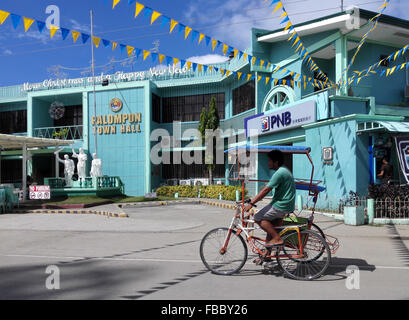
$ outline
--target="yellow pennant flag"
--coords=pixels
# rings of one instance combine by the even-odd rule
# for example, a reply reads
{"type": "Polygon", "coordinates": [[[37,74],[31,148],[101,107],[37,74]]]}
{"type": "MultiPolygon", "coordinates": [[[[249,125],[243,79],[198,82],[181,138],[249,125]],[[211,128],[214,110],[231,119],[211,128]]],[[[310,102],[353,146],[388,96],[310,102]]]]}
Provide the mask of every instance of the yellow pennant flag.
{"type": "Polygon", "coordinates": [[[130,46],[128,46],[126,47],[128,55],[130,58],[135,48],[130,46]]]}
{"type": "Polygon", "coordinates": [[[278,84],[278,79],[275,79],[274,81],[274,85],[277,86],[278,84]]]}
{"type": "Polygon", "coordinates": [[[178,23],[178,22],[172,19],[170,25],[170,33],[172,33],[174,29],[178,23]]]}
{"type": "Polygon", "coordinates": [[[286,27],[285,27],[284,31],[288,30],[292,25],[291,22],[288,22],[286,27]]]}
{"type": "Polygon", "coordinates": [[[246,61],[248,56],[245,52],[243,55],[244,62],[245,61],[246,61]]]}
{"type": "Polygon", "coordinates": [[[252,64],[253,66],[256,62],[257,58],[255,57],[253,57],[252,60],[252,64]]]}
{"type": "Polygon", "coordinates": [[[186,25],[185,32],[185,39],[187,39],[189,35],[192,30],[192,28],[191,28],[187,26],[186,25]]]}
{"type": "Polygon", "coordinates": [[[93,42],[96,48],[98,48],[100,44],[101,38],[97,37],[93,37],[93,42]]]}
{"type": "Polygon", "coordinates": [[[53,38],[55,34],[59,29],[59,27],[51,25],[50,27],[50,31],[51,39],[53,38]]]}
{"type": "Polygon", "coordinates": [[[205,36],[206,35],[201,33],[199,37],[199,43],[198,41],[199,45],[205,37],[205,36]]]}
{"type": "Polygon", "coordinates": [[[266,67],[266,70],[267,68],[268,70],[271,65],[271,63],[269,61],[266,67]]]}
{"type": "Polygon", "coordinates": [[[3,24],[10,14],[9,12],[4,11],[0,10],[0,24],[3,24]]]}
{"type": "Polygon", "coordinates": [[[163,62],[166,56],[164,55],[159,54],[159,60],[160,64],[163,62]]]}
{"type": "Polygon", "coordinates": [[[223,45],[223,55],[225,56],[227,52],[228,48],[228,45],[224,44],[223,45]]]}
{"type": "Polygon", "coordinates": [[[227,78],[231,73],[231,71],[227,70],[226,75],[227,78]]]}
{"type": "Polygon", "coordinates": [[[113,0],[113,5],[112,9],[114,9],[116,6],[121,0],[113,0]]]}
{"type": "Polygon", "coordinates": [[[287,40],[290,41],[291,41],[294,36],[296,35],[296,34],[295,30],[291,35],[289,39],[287,40]]]}
{"type": "Polygon", "coordinates": [[[397,67],[398,66],[396,66],[392,68],[390,74],[391,75],[394,73],[397,67]]]}
{"type": "Polygon", "coordinates": [[[118,43],[114,42],[112,42],[113,46],[113,50],[114,52],[117,47],[118,43]]]}
{"type": "Polygon", "coordinates": [[[284,11],[282,15],[279,17],[282,18],[286,16],[288,16],[287,12],[284,11]]]}
{"type": "Polygon", "coordinates": [[[153,22],[157,20],[162,14],[158,12],[154,11],[153,11],[151,19],[151,24],[152,26],[153,22]]]}
{"type": "Polygon", "coordinates": [[[397,51],[394,56],[394,61],[395,61],[400,51],[397,51]]]}
{"type": "Polygon", "coordinates": [[[248,74],[247,77],[247,81],[249,81],[252,76],[252,74],[248,74]]]}
{"type": "Polygon", "coordinates": [[[283,80],[283,82],[282,82],[284,86],[287,84],[287,80],[283,80]]]}
{"type": "Polygon", "coordinates": [[[30,18],[23,17],[25,30],[26,33],[34,22],[34,20],[32,19],[28,19],[30,18]]]}
{"type": "Polygon", "coordinates": [[[199,73],[202,72],[203,65],[199,64],[198,63],[198,67],[199,73]]]}
{"type": "Polygon", "coordinates": [[[186,66],[187,64],[188,70],[190,70],[192,66],[192,62],[188,61],[187,60],[186,66]]]}
{"type": "Polygon", "coordinates": [[[274,13],[280,8],[284,7],[283,6],[281,2],[282,1],[280,1],[275,8],[273,12],[274,13]]]}
{"type": "Polygon", "coordinates": [[[260,67],[262,68],[265,62],[266,61],[262,60],[260,62],[260,67]]]}
{"type": "Polygon", "coordinates": [[[136,5],[135,18],[137,17],[144,8],[145,6],[139,3],[136,3],[136,5]]]}
{"type": "Polygon", "coordinates": [[[80,34],[80,32],[74,31],[72,31],[72,35],[74,43],[76,43],[77,40],[80,34]]]}
{"type": "Polygon", "coordinates": [[[266,80],[265,84],[267,85],[269,83],[270,79],[269,77],[266,77],[266,80]]]}
{"type": "Polygon", "coordinates": [[[178,65],[176,64],[180,61],[179,60],[178,58],[173,58],[173,61],[174,65],[178,65]]]}
{"type": "Polygon", "coordinates": [[[213,67],[211,66],[209,66],[209,71],[212,71],[213,69],[213,67]]]}
{"type": "Polygon", "coordinates": [[[149,51],[144,50],[143,53],[143,60],[145,61],[147,57],[152,53],[149,51]]]}
{"type": "Polygon", "coordinates": [[[238,78],[240,81],[242,74],[242,72],[237,72],[238,78]]]}
{"type": "Polygon", "coordinates": [[[212,50],[214,51],[217,44],[217,40],[213,39],[212,40],[212,50]]]}
{"type": "Polygon", "coordinates": [[[258,83],[262,78],[262,76],[258,76],[257,81],[258,83]]]}
{"type": "Polygon", "coordinates": [[[234,51],[234,57],[237,57],[239,50],[238,49],[234,49],[233,53],[234,51]]]}
{"type": "Polygon", "coordinates": [[[300,41],[300,37],[299,39],[298,35],[292,46],[293,47],[300,41]]]}

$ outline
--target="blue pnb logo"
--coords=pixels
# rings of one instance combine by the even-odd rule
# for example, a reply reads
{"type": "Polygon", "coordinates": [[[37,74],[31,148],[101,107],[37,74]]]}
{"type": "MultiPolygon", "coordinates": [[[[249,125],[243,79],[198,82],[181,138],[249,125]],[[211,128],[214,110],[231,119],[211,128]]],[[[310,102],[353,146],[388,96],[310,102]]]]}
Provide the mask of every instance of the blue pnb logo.
{"type": "Polygon", "coordinates": [[[291,116],[291,112],[285,112],[280,115],[276,115],[271,117],[271,129],[278,128],[286,127],[292,124],[291,116]]]}

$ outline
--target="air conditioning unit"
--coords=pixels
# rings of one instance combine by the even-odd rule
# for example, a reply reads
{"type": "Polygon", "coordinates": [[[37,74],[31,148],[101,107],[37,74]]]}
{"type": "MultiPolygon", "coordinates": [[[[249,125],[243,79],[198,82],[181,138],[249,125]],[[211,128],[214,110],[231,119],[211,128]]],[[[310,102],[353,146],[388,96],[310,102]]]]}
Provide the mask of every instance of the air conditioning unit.
{"type": "Polygon", "coordinates": [[[183,186],[184,185],[189,186],[193,183],[190,183],[193,181],[189,180],[180,180],[179,185],[183,186]]]}
{"type": "Polygon", "coordinates": [[[218,180],[216,184],[219,185],[224,185],[224,181],[220,180],[218,180]]]}
{"type": "Polygon", "coordinates": [[[205,186],[209,185],[209,179],[194,179],[193,181],[195,186],[203,186],[201,185],[205,186]]]}
{"type": "Polygon", "coordinates": [[[178,179],[168,179],[167,181],[167,185],[170,186],[177,186],[179,181],[178,179]]]}

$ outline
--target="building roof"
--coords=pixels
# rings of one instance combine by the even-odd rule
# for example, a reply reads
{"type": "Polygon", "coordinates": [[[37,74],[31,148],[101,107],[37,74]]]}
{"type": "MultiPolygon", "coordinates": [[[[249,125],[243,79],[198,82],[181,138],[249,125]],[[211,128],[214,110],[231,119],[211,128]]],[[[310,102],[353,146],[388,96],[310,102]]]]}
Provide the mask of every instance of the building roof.
{"type": "MultiPolygon", "coordinates": [[[[359,9],[359,29],[355,30],[350,28],[353,23],[354,16],[352,11],[345,11],[322,17],[317,19],[294,25],[295,29],[300,36],[306,36],[333,30],[338,30],[343,34],[348,34],[348,37],[353,40],[356,39],[359,41],[371,27],[371,24],[368,25],[369,20],[378,14],[378,13],[362,9],[359,9]]],[[[403,47],[408,43],[409,37],[409,21],[386,15],[381,15],[376,29],[371,32],[368,38],[370,40],[390,45],[399,48],[403,47]]],[[[259,42],[270,43],[288,40],[288,31],[280,29],[265,33],[260,33],[256,35],[259,42]]],[[[349,49],[355,48],[352,44],[349,49]]]]}
{"type": "Polygon", "coordinates": [[[40,148],[51,147],[66,146],[74,144],[75,141],[67,140],[36,138],[12,135],[0,134],[0,148],[4,150],[11,150],[22,149],[26,143],[27,148],[40,148]]]}

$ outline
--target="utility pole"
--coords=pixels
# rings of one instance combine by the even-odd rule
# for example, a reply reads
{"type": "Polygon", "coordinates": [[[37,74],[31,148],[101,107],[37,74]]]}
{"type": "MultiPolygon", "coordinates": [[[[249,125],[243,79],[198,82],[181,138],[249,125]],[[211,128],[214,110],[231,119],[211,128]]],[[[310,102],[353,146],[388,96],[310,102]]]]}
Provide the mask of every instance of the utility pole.
{"type": "MultiPolygon", "coordinates": [[[[93,39],[94,35],[93,18],[93,12],[91,9],[90,13],[91,23],[91,39],[90,44],[91,42],[92,56],[92,61],[91,65],[93,81],[93,87],[94,113],[95,119],[96,117],[96,90],[95,71],[95,65],[94,48],[93,39]]],[[[95,144],[95,153],[98,154],[97,134],[96,130],[95,130],[94,134],[95,144]]],[[[96,124],[94,124],[95,128],[96,129],[96,124]]]]}
{"type": "Polygon", "coordinates": [[[344,10],[344,0],[341,0],[341,12],[345,11],[344,10]]]}

